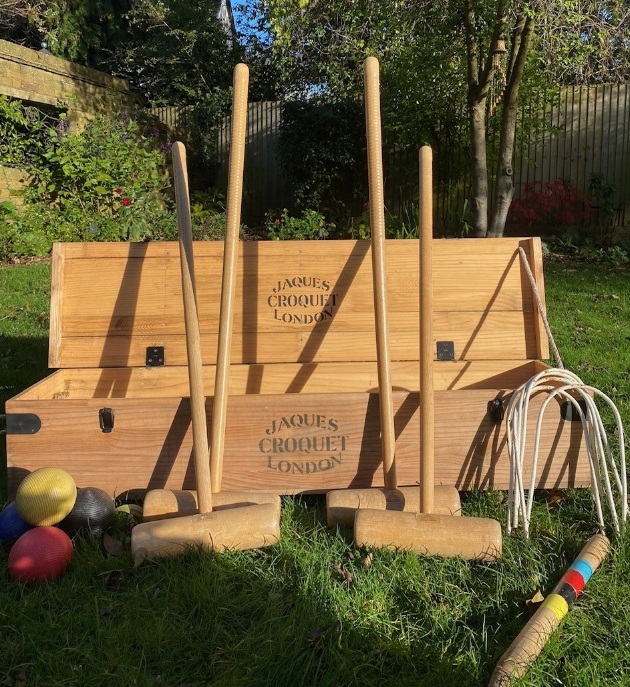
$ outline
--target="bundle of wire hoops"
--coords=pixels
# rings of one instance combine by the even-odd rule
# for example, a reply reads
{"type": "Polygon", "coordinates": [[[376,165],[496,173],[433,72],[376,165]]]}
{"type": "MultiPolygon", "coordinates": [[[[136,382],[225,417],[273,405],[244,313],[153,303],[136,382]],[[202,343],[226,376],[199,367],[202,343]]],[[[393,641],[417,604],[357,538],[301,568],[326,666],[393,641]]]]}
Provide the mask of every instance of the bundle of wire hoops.
{"type": "Polygon", "coordinates": [[[549,368],[537,374],[524,384],[515,390],[511,397],[506,411],[508,448],[510,468],[507,533],[519,527],[522,521],[525,536],[529,538],[529,528],[534,496],[543,415],[553,399],[567,402],[582,424],[591,473],[591,487],[600,531],[605,534],[604,507],[605,501],[616,535],[621,534],[624,530],[628,515],[628,497],[624,432],[620,414],[613,401],[603,392],[586,384],[576,375],[564,367],[553,338],[524,252],[521,247],[520,252],[523,263],[530,280],[556,360],[557,368],[549,368]],[[523,474],[527,434],[528,413],[531,398],[540,393],[548,393],[539,410],[534,439],[531,474],[527,485],[523,474]],[[601,399],[609,406],[615,418],[619,460],[616,460],[595,399],[601,399]]]}

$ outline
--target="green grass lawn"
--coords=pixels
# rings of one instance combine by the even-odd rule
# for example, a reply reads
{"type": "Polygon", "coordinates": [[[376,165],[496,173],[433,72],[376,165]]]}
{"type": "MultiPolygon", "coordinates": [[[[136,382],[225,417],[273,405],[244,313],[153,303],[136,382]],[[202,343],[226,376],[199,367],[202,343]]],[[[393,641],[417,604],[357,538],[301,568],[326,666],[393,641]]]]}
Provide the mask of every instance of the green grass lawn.
{"type": "MultiPolygon", "coordinates": [[[[497,564],[471,563],[377,550],[356,550],[349,532],[328,531],[321,498],[287,499],[283,503],[281,543],[265,550],[215,555],[192,551],[182,558],[133,566],[128,548],[119,556],[110,555],[97,540],[77,541],[72,567],[61,580],[44,586],[24,587],[0,573],[0,686],[137,685],[147,686],[264,685],[280,686],[411,685],[470,687],[487,683],[496,662],[530,616],[525,602],[539,589],[547,595],[597,526],[589,492],[575,489],[559,502],[540,494],[533,513],[531,541],[517,534],[504,540],[504,558],[497,564]]],[[[548,315],[566,366],[613,397],[630,429],[630,271],[591,265],[546,263],[548,315]]],[[[550,686],[630,685],[630,547],[627,539],[614,542],[611,553],[520,685],[550,686]]],[[[49,264],[0,268],[0,392],[2,402],[46,375],[49,264]]],[[[505,524],[505,494],[473,493],[464,498],[464,514],[497,517],[505,524]]],[[[113,535],[128,542],[129,525],[121,515],[113,535]]],[[[7,553],[0,550],[0,564],[6,565],[7,553]]]]}

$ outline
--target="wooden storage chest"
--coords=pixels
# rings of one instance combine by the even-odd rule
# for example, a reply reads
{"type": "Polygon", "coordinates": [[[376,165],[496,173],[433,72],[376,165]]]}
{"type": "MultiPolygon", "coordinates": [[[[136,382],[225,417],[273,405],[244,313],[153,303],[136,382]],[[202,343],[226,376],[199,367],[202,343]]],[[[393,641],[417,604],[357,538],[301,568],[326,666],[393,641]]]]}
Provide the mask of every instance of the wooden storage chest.
{"type": "MultiPolygon", "coordinates": [[[[55,244],[53,252],[49,365],[58,371],[6,402],[7,424],[26,432],[7,435],[8,482],[11,493],[27,473],[46,464],[67,469],[80,486],[99,486],[114,495],[132,489],[195,488],[178,243],[55,244]]],[[[224,489],[268,490],[286,494],[320,492],[333,488],[382,486],[373,298],[369,241],[305,242],[242,242],[240,246],[223,480],[224,489]]],[[[549,357],[546,335],[517,247],[524,247],[544,300],[540,239],[498,239],[434,240],[436,483],[454,485],[459,489],[507,488],[509,468],[504,421],[489,414],[489,404],[497,398],[503,408],[511,391],[546,366],[540,360],[549,357]]],[[[399,486],[418,482],[418,240],[387,241],[388,294],[399,486]]],[[[549,488],[588,485],[591,478],[580,423],[563,420],[559,405],[545,417],[537,486],[549,488]]],[[[195,264],[209,424],[211,420],[220,295],[223,243],[195,243],[195,264]]],[[[530,422],[532,437],[541,397],[533,399],[530,422]]]]}

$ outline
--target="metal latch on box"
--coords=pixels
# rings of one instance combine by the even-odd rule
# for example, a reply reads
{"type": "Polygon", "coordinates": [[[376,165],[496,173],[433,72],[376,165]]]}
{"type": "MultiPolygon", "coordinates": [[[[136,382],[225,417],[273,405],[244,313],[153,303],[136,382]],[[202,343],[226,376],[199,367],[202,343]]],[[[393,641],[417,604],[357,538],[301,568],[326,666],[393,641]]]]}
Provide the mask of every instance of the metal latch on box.
{"type": "Polygon", "coordinates": [[[493,424],[500,425],[503,421],[505,412],[502,398],[496,398],[488,402],[487,409],[493,424]]]}
{"type": "Polygon", "coordinates": [[[112,432],[114,425],[114,416],[113,409],[105,407],[99,410],[99,424],[101,429],[103,433],[108,433],[112,432]]]}
{"type": "MultiPolygon", "coordinates": [[[[567,401],[562,403],[560,409],[562,418],[567,421],[576,422],[582,422],[579,413],[572,403],[567,401]]],[[[586,417],[588,410],[585,400],[577,400],[577,403],[581,410],[584,417],[586,417]]]]}
{"type": "Polygon", "coordinates": [[[13,413],[0,415],[0,421],[4,421],[4,428],[0,429],[0,435],[27,435],[37,433],[41,427],[41,420],[36,414],[30,413],[13,413]]]}

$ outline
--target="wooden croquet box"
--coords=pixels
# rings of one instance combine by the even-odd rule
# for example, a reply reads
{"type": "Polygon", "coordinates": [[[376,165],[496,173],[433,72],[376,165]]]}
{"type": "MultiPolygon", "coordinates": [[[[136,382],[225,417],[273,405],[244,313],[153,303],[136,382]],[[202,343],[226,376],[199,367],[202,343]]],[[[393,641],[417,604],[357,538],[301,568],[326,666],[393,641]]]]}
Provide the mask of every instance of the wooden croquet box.
{"type": "MultiPolygon", "coordinates": [[[[79,486],[98,486],[112,494],[147,488],[195,488],[179,254],[178,243],[55,244],[53,252],[49,365],[57,371],[7,402],[8,485],[11,493],[27,473],[41,466],[59,466],[72,474],[79,486]]],[[[374,315],[370,244],[365,241],[241,242],[239,254],[223,479],[223,489],[267,490],[285,494],[322,492],[334,488],[382,486],[374,315]]],[[[435,418],[435,482],[465,489],[507,488],[509,469],[505,421],[500,418],[511,391],[542,369],[549,354],[545,332],[517,247],[524,247],[544,303],[544,287],[540,239],[434,239],[435,418]]],[[[399,487],[419,482],[418,240],[391,240],[385,245],[399,487]]],[[[547,411],[542,435],[537,484],[540,488],[589,485],[590,475],[580,422],[564,420],[559,402],[547,411]]],[[[198,242],[194,249],[208,415],[211,423],[223,249],[222,242],[198,242]]],[[[531,403],[527,461],[531,456],[536,418],[542,395],[531,403]]]]}

